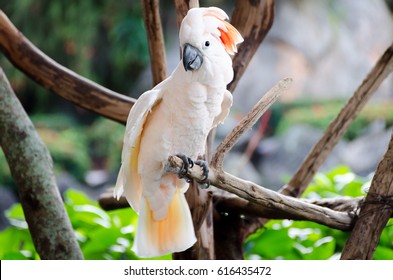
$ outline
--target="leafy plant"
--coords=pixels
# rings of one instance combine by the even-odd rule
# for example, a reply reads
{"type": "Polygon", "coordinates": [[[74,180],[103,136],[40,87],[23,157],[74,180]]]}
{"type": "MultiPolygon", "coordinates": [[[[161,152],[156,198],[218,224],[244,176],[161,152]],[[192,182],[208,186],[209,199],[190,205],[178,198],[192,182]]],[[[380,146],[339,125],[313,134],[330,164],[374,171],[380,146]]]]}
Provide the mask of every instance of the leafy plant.
{"type": "MultiPolygon", "coordinates": [[[[85,259],[96,260],[105,259],[109,260],[122,259],[138,259],[130,248],[132,244],[137,223],[137,216],[130,208],[106,212],[101,209],[96,202],[91,201],[85,194],[72,190],[68,190],[65,194],[64,201],[66,210],[70,219],[85,259]]],[[[34,247],[23,212],[22,208],[20,204],[16,204],[5,213],[11,224],[12,225],[0,233],[0,259],[40,259],[34,247]]],[[[169,255],[158,259],[169,259],[169,255]]]]}
{"type": "MultiPolygon", "coordinates": [[[[337,230],[311,222],[305,221],[272,220],[248,239],[245,245],[246,258],[251,259],[281,259],[292,260],[296,259],[311,260],[338,259],[348,237],[349,233],[337,230]]],[[[327,173],[319,173],[315,176],[314,180],[307,189],[303,196],[307,198],[322,198],[344,196],[356,197],[365,195],[368,189],[371,178],[367,177],[365,178],[357,176],[344,166],[340,166],[327,173]]],[[[374,255],[374,259],[393,259],[393,219],[390,219],[381,236],[379,244],[374,255]]]]}

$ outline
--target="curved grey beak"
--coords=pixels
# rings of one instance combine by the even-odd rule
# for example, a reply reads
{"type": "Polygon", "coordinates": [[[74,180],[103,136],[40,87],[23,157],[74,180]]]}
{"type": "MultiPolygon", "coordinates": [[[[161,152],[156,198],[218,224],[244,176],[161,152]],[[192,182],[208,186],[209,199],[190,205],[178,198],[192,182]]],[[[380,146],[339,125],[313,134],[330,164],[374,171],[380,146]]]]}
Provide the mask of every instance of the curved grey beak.
{"type": "Polygon", "coordinates": [[[196,48],[189,44],[185,44],[183,50],[183,59],[182,57],[184,69],[187,71],[190,70],[190,71],[197,70],[202,66],[203,60],[202,53],[196,48]]]}

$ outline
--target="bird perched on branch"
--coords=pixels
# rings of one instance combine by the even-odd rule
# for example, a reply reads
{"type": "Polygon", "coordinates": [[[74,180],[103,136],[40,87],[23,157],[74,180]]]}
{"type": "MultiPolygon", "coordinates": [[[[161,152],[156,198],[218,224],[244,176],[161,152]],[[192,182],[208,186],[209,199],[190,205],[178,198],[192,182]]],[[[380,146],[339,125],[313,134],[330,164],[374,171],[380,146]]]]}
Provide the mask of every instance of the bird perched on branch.
{"type": "MultiPolygon", "coordinates": [[[[224,121],[232,104],[232,95],[225,87],[233,78],[232,62],[231,57],[237,50],[236,44],[243,42],[243,38],[235,28],[227,22],[228,16],[223,10],[215,7],[190,9],[181,24],[179,38],[182,51],[182,60],[170,76],[152,89],[142,94],[132,108],[127,121],[122,154],[122,163],[114,191],[114,196],[119,198],[123,193],[132,207],[139,215],[138,224],[133,249],[139,257],[152,257],[186,250],[196,242],[192,219],[188,205],[184,195],[189,185],[182,177],[198,157],[204,154],[207,136],[211,129],[224,121]],[[165,173],[165,165],[170,155],[178,155],[184,160],[184,167],[179,177],[175,174],[165,173]]],[[[208,172],[206,164],[200,160],[194,163],[202,165],[206,173],[208,172]]]]}

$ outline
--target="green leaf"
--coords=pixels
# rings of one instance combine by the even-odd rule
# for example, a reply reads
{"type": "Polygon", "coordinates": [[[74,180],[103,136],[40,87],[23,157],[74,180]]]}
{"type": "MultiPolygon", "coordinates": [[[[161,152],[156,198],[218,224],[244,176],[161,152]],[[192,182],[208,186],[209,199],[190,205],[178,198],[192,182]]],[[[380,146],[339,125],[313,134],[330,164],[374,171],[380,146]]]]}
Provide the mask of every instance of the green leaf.
{"type": "Polygon", "coordinates": [[[274,230],[266,230],[259,234],[258,238],[251,241],[245,246],[249,248],[249,254],[257,254],[269,259],[274,259],[278,257],[283,257],[287,255],[292,250],[294,242],[295,241],[288,236],[288,229],[284,228],[274,230]]]}
{"type": "Polygon", "coordinates": [[[96,205],[96,203],[91,200],[83,193],[72,189],[68,189],[64,194],[64,197],[66,204],[71,205],[96,205]]]}
{"type": "Polygon", "coordinates": [[[324,260],[328,259],[334,255],[335,251],[336,244],[334,238],[330,236],[328,236],[322,238],[315,242],[310,253],[306,254],[303,255],[304,259],[309,260],[324,260]]]}
{"type": "Polygon", "coordinates": [[[390,246],[390,248],[382,246],[378,246],[374,254],[374,259],[377,260],[393,260],[393,250],[390,246]]]}

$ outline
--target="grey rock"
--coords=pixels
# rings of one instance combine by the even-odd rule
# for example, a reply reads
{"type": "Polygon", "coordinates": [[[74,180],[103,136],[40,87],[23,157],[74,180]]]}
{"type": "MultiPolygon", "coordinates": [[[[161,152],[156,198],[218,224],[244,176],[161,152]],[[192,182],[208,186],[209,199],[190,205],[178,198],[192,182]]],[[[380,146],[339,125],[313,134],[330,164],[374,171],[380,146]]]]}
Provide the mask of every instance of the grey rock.
{"type": "MultiPolygon", "coordinates": [[[[275,20],[271,30],[253,58],[234,93],[234,108],[245,113],[254,105],[265,92],[281,79],[291,77],[294,81],[290,89],[282,97],[281,101],[290,101],[300,97],[321,99],[342,98],[350,97],[363,80],[379,57],[391,43],[393,39],[393,20],[383,0],[364,1],[352,0],[334,0],[330,1],[316,0],[301,0],[291,1],[277,0],[275,20]]],[[[376,92],[375,99],[390,99],[393,94],[393,76],[389,76],[376,92]]]]}
{"type": "Polygon", "coordinates": [[[244,154],[237,152],[230,152],[226,157],[224,161],[224,170],[229,173],[235,176],[242,178],[242,179],[251,181],[260,185],[263,181],[260,173],[248,159],[244,158],[244,154]]]}
{"type": "MultiPolygon", "coordinates": [[[[258,169],[262,177],[263,185],[273,189],[278,189],[291,178],[305,158],[323,134],[323,131],[304,125],[298,125],[291,128],[281,136],[264,139],[260,144],[257,151],[261,158],[261,160],[258,165],[258,169]]],[[[337,158],[333,152],[326,162],[323,167],[325,170],[337,165],[339,163],[337,158]]],[[[341,145],[340,145],[335,149],[341,149],[341,145]]]]}
{"type": "Polygon", "coordinates": [[[364,176],[374,172],[378,164],[382,158],[387,149],[392,133],[392,129],[386,130],[375,130],[369,129],[370,132],[348,143],[338,156],[343,164],[348,165],[352,171],[360,175],[364,176]]]}

